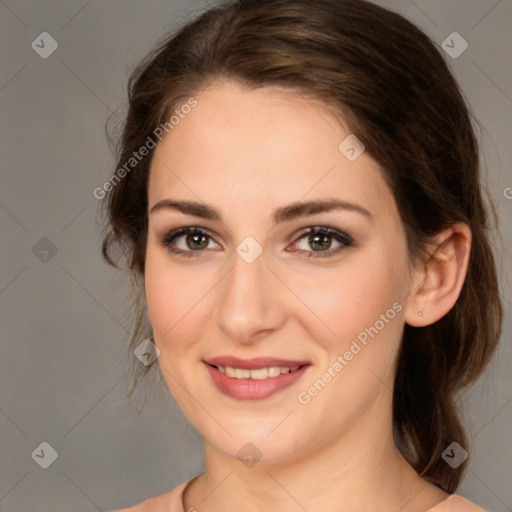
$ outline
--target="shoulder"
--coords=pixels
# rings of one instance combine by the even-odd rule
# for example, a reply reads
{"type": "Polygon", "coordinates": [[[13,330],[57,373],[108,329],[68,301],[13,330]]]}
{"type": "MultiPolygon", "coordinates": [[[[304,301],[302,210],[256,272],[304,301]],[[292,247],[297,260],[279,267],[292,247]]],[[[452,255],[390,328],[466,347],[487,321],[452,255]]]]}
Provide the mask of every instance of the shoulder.
{"type": "Polygon", "coordinates": [[[112,512],[183,512],[182,495],[184,489],[188,483],[188,481],[179,485],[171,491],[162,495],[150,498],[130,508],[119,509],[112,512]]]}
{"type": "Polygon", "coordinates": [[[476,504],[465,498],[461,496],[457,495],[450,495],[448,498],[429,510],[428,512],[489,512],[476,504]]]}

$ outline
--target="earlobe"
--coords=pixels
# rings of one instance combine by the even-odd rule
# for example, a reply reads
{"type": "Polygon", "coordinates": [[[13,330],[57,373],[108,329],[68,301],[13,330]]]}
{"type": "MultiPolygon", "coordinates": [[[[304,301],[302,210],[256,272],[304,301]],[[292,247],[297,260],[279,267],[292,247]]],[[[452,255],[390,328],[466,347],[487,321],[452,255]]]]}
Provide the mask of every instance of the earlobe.
{"type": "Polygon", "coordinates": [[[468,225],[464,223],[458,223],[450,226],[436,235],[433,242],[427,248],[430,255],[424,263],[423,268],[416,270],[412,288],[409,293],[404,319],[407,324],[416,327],[423,327],[434,323],[448,313],[454,306],[459,296],[463,286],[469,264],[471,244],[471,231],[468,225]]]}

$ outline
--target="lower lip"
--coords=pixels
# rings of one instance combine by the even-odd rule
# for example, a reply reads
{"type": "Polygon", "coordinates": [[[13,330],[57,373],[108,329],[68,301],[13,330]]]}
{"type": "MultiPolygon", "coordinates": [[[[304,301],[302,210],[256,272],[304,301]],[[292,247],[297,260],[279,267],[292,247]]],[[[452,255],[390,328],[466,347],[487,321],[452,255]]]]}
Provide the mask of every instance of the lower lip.
{"type": "Polygon", "coordinates": [[[233,398],[240,400],[258,400],[268,398],[297,381],[305,372],[310,365],[305,365],[294,371],[283,374],[277,377],[271,377],[261,380],[246,378],[241,379],[230,377],[220,371],[216,368],[206,364],[208,370],[217,388],[223,393],[233,398]]]}

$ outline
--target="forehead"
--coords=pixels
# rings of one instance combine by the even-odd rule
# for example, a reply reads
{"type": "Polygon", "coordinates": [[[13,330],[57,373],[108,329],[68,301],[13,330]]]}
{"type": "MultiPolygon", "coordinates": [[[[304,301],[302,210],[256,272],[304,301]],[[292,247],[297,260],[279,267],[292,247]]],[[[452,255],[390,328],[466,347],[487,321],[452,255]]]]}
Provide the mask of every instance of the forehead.
{"type": "Polygon", "coordinates": [[[284,203],[327,196],[373,203],[379,208],[389,208],[392,204],[392,198],[377,163],[364,151],[355,161],[349,161],[340,151],[339,146],[351,133],[340,116],[319,101],[287,89],[272,87],[248,90],[233,82],[218,83],[193,97],[198,104],[183,117],[157,146],[152,159],[148,192],[151,205],[171,195],[216,203],[221,210],[223,204],[230,208],[229,201],[237,208],[263,206],[268,201],[284,203]]]}

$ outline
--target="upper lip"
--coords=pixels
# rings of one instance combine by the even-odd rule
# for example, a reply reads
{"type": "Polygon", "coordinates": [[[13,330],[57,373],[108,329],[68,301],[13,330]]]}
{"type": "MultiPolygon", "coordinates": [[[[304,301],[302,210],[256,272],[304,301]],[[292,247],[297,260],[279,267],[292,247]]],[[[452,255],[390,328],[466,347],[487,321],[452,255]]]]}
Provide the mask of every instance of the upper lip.
{"type": "Polygon", "coordinates": [[[213,366],[219,366],[243,369],[254,369],[268,367],[288,367],[288,368],[310,364],[310,361],[284,359],[269,357],[261,357],[246,359],[242,359],[232,356],[219,356],[203,361],[206,363],[213,366]]]}

